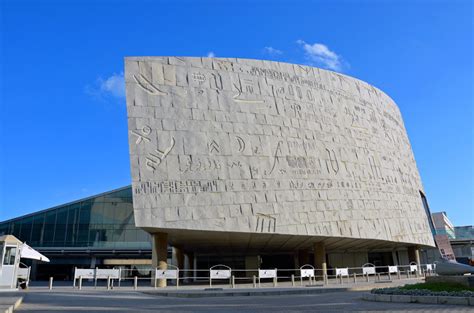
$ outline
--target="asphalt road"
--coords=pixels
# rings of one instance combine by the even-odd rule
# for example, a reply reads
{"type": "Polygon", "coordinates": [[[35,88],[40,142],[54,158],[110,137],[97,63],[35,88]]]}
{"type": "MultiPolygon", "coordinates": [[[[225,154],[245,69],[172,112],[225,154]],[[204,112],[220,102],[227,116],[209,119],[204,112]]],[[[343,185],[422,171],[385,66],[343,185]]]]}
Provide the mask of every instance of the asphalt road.
{"type": "Polygon", "coordinates": [[[134,291],[68,290],[55,290],[51,291],[30,289],[24,296],[23,303],[16,312],[111,312],[171,312],[175,313],[182,312],[297,312],[444,312],[474,312],[474,307],[462,306],[371,302],[360,299],[362,292],[348,291],[306,295],[235,297],[183,298],[162,297],[134,291]]]}

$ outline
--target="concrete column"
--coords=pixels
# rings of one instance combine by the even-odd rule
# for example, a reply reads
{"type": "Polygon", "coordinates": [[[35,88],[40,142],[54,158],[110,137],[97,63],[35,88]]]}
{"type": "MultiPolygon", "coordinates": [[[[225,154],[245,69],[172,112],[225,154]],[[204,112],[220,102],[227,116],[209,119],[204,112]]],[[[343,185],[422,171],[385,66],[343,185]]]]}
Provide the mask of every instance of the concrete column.
{"type": "Polygon", "coordinates": [[[417,246],[411,246],[409,247],[408,248],[408,254],[409,262],[416,262],[418,266],[419,265],[421,264],[420,261],[420,254],[419,247],[417,246]]]}
{"type": "Polygon", "coordinates": [[[176,259],[176,266],[179,268],[180,272],[180,277],[182,277],[184,273],[185,265],[184,260],[185,262],[184,254],[181,248],[173,247],[174,252],[176,259]]]}
{"type": "Polygon", "coordinates": [[[90,269],[91,268],[95,268],[97,263],[97,259],[96,256],[92,256],[91,259],[90,269]]]}
{"type": "Polygon", "coordinates": [[[175,248],[176,253],[177,265],[180,270],[183,270],[184,268],[184,255],[183,251],[179,248],[175,248]]]}
{"type": "Polygon", "coordinates": [[[326,275],[327,273],[326,255],[325,244],[322,242],[318,242],[314,244],[314,266],[318,269],[322,269],[322,275],[326,275]]]}
{"type": "MultiPolygon", "coordinates": [[[[189,266],[186,276],[190,276],[195,277],[196,276],[195,273],[194,268],[195,270],[195,261],[194,252],[189,252],[185,255],[187,255],[189,266]]],[[[192,279],[195,280],[194,278],[192,279]]]]}
{"type": "Polygon", "coordinates": [[[397,252],[396,251],[392,251],[393,266],[394,265],[399,265],[398,256],[397,252]]]}
{"type": "MultiPolygon", "coordinates": [[[[167,243],[168,233],[153,233],[152,236],[152,264],[153,268],[158,268],[162,270],[167,270],[167,243]]],[[[166,279],[158,279],[158,287],[166,287],[167,285],[166,279]]],[[[155,278],[153,272],[152,276],[154,280],[155,278]]],[[[155,285],[153,280],[151,285],[155,285]]]]}

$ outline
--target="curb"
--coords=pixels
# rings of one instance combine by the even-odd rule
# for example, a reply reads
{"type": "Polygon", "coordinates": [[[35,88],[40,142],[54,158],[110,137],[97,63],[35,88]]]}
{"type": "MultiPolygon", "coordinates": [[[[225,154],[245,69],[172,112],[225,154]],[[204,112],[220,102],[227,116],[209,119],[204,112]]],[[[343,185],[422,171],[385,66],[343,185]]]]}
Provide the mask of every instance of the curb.
{"type": "Polygon", "coordinates": [[[289,295],[319,294],[323,293],[336,292],[347,291],[351,288],[336,288],[316,289],[310,288],[312,289],[295,289],[291,290],[287,289],[281,290],[250,291],[217,291],[211,292],[207,291],[189,292],[161,292],[145,291],[141,293],[153,295],[168,297],[187,298],[193,298],[216,297],[227,297],[250,296],[266,296],[289,295]]]}
{"type": "Polygon", "coordinates": [[[21,305],[23,298],[24,297],[18,297],[13,304],[3,304],[5,303],[0,304],[0,312],[9,313],[13,313],[15,309],[16,309],[21,305]]]}
{"type": "Polygon", "coordinates": [[[474,306],[474,297],[464,297],[442,296],[429,296],[407,295],[398,295],[380,294],[366,293],[362,295],[362,299],[367,301],[384,302],[409,303],[437,304],[457,305],[474,306]]]}

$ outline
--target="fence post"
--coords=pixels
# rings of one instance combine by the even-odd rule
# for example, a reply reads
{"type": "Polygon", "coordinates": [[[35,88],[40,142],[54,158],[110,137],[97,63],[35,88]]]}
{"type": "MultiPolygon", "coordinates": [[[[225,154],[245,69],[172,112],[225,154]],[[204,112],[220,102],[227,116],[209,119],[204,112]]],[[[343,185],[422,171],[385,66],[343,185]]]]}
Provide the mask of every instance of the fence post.
{"type": "Polygon", "coordinates": [[[94,273],[94,287],[96,290],[97,286],[97,275],[98,269],[96,266],[94,273]]]}
{"type": "Polygon", "coordinates": [[[50,277],[49,280],[49,290],[52,290],[53,288],[53,277],[50,277]]]}
{"type": "Polygon", "coordinates": [[[77,267],[75,267],[74,273],[73,288],[74,290],[76,286],[76,275],[77,267]]]}
{"type": "Polygon", "coordinates": [[[78,285],[79,290],[82,290],[82,276],[79,276],[79,287],[78,285]]]}
{"type": "Polygon", "coordinates": [[[262,287],[261,286],[260,270],[260,268],[258,268],[258,269],[259,276],[258,279],[258,288],[262,287]]]}
{"type": "Polygon", "coordinates": [[[253,288],[256,288],[257,286],[256,281],[256,277],[257,276],[253,275],[253,288]]]}
{"type": "Polygon", "coordinates": [[[291,277],[292,287],[296,287],[295,286],[294,273],[293,275],[292,273],[291,277]]]}
{"type": "Polygon", "coordinates": [[[134,290],[137,290],[138,281],[138,277],[136,276],[134,276],[134,290]]]}

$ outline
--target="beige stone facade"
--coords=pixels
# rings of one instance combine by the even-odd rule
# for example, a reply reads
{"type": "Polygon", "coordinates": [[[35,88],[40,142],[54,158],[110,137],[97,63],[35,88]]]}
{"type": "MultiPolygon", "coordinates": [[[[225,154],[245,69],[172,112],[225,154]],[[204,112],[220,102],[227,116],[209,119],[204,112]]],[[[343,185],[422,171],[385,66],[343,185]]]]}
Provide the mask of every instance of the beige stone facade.
{"type": "Polygon", "coordinates": [[[361,247],[382,247],[406,245],[434,245],[426,213],[420,195],[423,188],[400,112],[393,100],[380,90],[362,81],[337,73],[316,68],[292,64],[242,59],[160,57],[128,57],[125,72],[133,195],[136,225],[149,231],[167,233],[170,243],[180,246],[224,246],[239,249],[287,249],[310,247],[317,241],[345,249],[361,247]]]}

